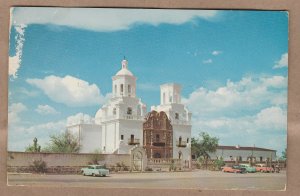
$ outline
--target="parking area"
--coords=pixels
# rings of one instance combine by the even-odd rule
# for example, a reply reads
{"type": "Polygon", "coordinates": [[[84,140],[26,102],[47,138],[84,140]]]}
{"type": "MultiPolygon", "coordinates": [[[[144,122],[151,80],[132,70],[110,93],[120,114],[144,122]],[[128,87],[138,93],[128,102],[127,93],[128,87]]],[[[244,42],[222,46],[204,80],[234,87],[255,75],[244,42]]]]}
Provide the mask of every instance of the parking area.
{"type": "Polygon", "coordinates": [[[123,173],[111,174],[107,177],[98,177],[75,175],[56,175],[22,174],[8,174],[8,184],[11,185],[48,186],[85,187],[116,188],[153,188],[182,189],[213,189],[222,190],[227,189],[274,190],[281,190],[285,189],[286,179],[286,172],[282,171],[279,173],[250,173],[244,174],[226,173],[215,171],[196,170],[189,172],[178,172],[146,173],[123,173]]]}

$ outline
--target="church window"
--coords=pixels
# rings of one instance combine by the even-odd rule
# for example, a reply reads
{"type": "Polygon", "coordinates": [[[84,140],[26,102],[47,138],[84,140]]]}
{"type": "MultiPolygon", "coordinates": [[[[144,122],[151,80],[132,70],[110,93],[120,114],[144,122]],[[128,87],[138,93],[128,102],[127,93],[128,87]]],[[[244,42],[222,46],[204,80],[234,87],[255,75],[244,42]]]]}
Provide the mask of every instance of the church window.
{"type": "Polygon", "coordinates": [[[114,88],[115,94],[117,94],[117,85],[115,85],[114,88]]]}
{"type": "Polygon", "coordinates": [[[113,108],[113,115],[116,115],[116,108],[113,108]]]}
{"type": "Polygon", "coordinates": [[[165,104],[165,93],[163,93],[163,104],[165,104]]]}
{"type": "Polygon", "coordinates": [[[132,109],[133,108],[129,107],[127,109],[127,114],[130,115],[132,114],[132,109]]]}
{"type": "Polygon", "coordinates": [[[189,143],[189,138],[187,138],[187,143],[189,143]]]}
{"type": "Polygon", "coordinates": [[[179,114],[177,113],[175,113],[175,119],[179,119],[179,114]]]}
{"type": "Polygon", "coordinates": [[[172,96],[169,97],[169,102],[172,103],[172,96]]]}
{"type": "Polygon", "coordinates": [[[131,93],[131,85],[128,85],[128,93],[131,93]]]}
{"type": "Polygon", "coordinates": [[[156,142],[159,142],[160,138],[159,134],[156,134],[156,142]]]}
{"type": "Polygon", "coordinates": [[[121,95],[123,92],[123,84],[121,84],[120,89],[121,95]]]}
{"type": "Polygon", "coordinates": [[[124,135],[121,135],[121,140],[124,140],[124,135]]]}
{"type": "Polygon", "coordinates": [[[131,134],[130,140],[133,144],[134,140],[134,136],[135,135],[131,134]]]}

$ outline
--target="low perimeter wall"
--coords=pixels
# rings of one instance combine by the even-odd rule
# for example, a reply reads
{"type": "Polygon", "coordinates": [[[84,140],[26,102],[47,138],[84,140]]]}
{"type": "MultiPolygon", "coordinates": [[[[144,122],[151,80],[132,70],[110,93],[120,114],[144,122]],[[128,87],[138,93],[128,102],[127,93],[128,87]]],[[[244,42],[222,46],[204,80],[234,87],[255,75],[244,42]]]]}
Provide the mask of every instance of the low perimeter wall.
{"type": "Polygon", "coordinates": [[[110,169],[114,171],[117,170],[130,169],[130,154],[101,154],[79,153],[81,154],[73,153],[40,153],[18,152],[8,152],[7,163],[7,172],[35,172],[32,166],[34,161],[43,160],[46,164],[46,168],[45,172],[50,173],[59,173],[64,174],[75,173],[79,173],[81,168],[93,163],[96,158],[99,164],[104,164],[110,169]]]}

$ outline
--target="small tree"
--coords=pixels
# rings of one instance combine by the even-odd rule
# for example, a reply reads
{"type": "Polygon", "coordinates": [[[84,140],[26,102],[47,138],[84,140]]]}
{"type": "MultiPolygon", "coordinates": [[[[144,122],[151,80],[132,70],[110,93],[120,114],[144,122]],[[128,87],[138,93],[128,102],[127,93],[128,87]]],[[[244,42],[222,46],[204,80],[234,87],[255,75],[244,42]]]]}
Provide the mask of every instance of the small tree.
{"type": "Polygon", "coordinates": [[[104,156],[102,155],[102,151],[97,149],[93,152],[93,154],[91,158],[91,163],[94,164],[98,164],[99,161],[103,161],[104,160],[104,156]]]}
{"type": "Polygon", "coordinates": [[[50,136],[50,142],[43,150],[43,151],[48,152],[70,153],[78,153],[80,149],[79,141],[77,137],[72,134],[68,131],[64,131],[66,132],[59,134],[50,136]]]}
{"type": "Polygon", "coordinates": [[[37,160],[34,160],[32,163],[32,165],[30,165],[33,171],[38,173],[42,173],[46,172],[47,168],[47,166],[46,162],[41,159],[37,160]]]}
{"type": "Polygon", "coordinates": [[[288,159],[287,158],[287,149],[286,147],[284,151],[282,151],[282,156],[280,157],[284,160],[288,159]]]}
{"type": "Polygon", "coordinates": [[[208,133],[204,132],[202,132],[199,134],[199,138],[192,138],[191,141],[191,147],[192,153],[196,155],[198,157],[203,157],[203,158],[205,162],[206,170],[207,168],[208,159],[210,159],[210,157],[209,153],[213,153],[216,151],[218,144],[219,139],[216,137],[211,137],[208,133]]]}
{"type": "Polygon", "coordinates": [[[41,151],[41,147],[42,146],[38,145],[38,139],[35,137],[33,140],[33,145],[28,145],[30,146],[26,147],[25,152],[40,152],[41,151]]]}
{"type": "Polygon", "coordinates": [[[217,170],[221,170],[221,167],[225,166],[225,163],[222,157],[220,159],[216,159],[214,162],[214,169],[217,170]]]}

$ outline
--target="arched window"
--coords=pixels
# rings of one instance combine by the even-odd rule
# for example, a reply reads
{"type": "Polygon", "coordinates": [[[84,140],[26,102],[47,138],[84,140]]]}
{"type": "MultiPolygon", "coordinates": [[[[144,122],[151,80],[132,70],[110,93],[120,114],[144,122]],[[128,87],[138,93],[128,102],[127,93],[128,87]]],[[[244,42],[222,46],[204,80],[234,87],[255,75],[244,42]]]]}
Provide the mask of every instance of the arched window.
{"type": "Polygon", "coordinates": [[[159,134],[156,134],[156,142],[159,142],[160,138],[159,134]]]}
{"type": "Polygon", "coordinates": [[[115,84],[114,89],[115,94],[117,94],[117,84],[116,86],[115,84]]]}
{"type": "Polygon", "coordinates": [[[121,84],[120,87],[120,93],[123,94],[123,84],[121,84]]]}
{"type": "Polygon", "coordinates": [[[113,108],[113,115],[116,115],[116,108],[113,108]]]}
{"type": "Polygon", "coordinates": [[[127,109],[127,114],[130,115],[132,114],[132,109],[133,108],[129,107],[127,109]]]}
{"type": "Polygon", "coordinates": [[[128,92],[130,95],[131,91],[131,85],[128,85],[128,92]]]}

